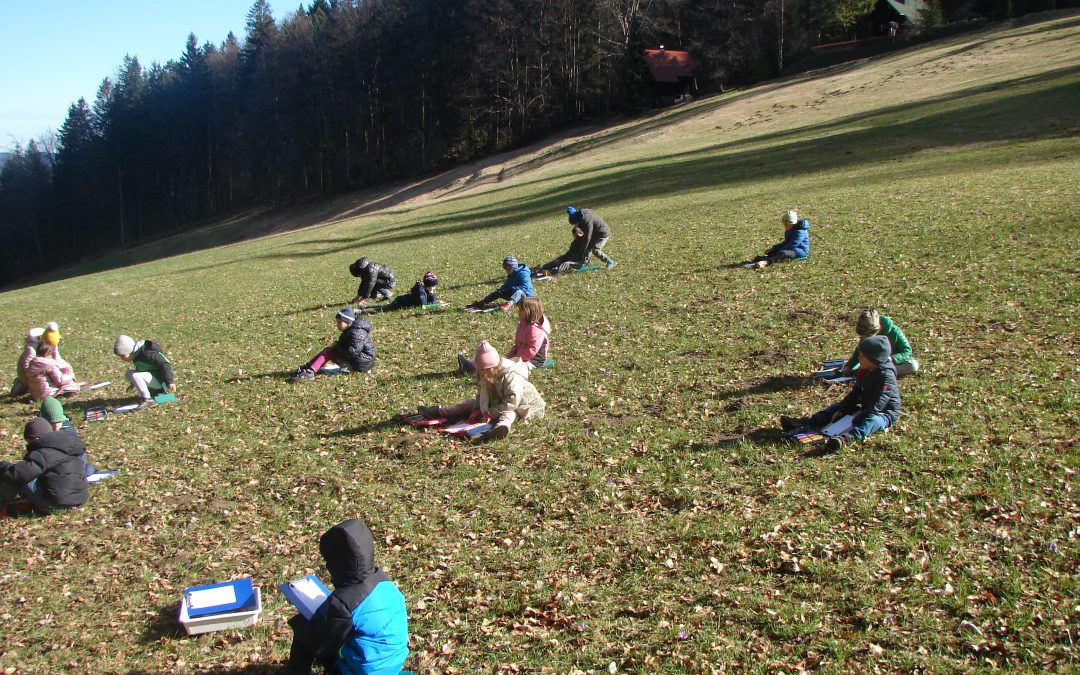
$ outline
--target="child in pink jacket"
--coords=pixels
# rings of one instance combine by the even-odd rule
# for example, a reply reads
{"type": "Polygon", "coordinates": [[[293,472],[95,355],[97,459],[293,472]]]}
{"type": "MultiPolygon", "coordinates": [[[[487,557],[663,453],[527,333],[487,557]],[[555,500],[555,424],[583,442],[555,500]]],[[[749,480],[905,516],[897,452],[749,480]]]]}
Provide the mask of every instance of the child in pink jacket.
{"type": "Polygon", "coordinates": [[[39,401],[49,396],[78,392],[85,383],[76,381],[72,367],[58,355],[56,346],[43,342],[39,346],[37,356],[31,359],[27,372],[29,392],[32,398],[39,401]]]}
{"type": "MultiPolygon", "coordinates": [[[[515,333],[513,346],[506,352],[505,357],[525,364],[526,373],[544,365],[548,358],[551,325],[544,313],[542,301],[536,297],[529,297],[522,300],[518,306],[519,322],[515,333]]],[[[465,357],[464,353],[458,353],[459,374],[475,374],[475,363],[465,357]]]]}

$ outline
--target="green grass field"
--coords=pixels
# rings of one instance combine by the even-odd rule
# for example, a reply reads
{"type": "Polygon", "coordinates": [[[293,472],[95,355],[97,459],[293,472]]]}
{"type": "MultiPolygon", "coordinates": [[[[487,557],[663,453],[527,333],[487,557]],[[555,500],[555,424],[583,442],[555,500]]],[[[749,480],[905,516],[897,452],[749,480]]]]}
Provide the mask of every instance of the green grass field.
{"type": "MultiPolygon", "coordinates": [[[[893,54],[716,97],[373,197],[290,211],[306,229],[0,294],[7,390],[26,328],[55,318],[64,330],[63,352],[82,378],[115,385],[70,399],[69,412],[128,395],[111,345],[118,332],[161,342],[176,365],[183,402],[81,428],[95,464],[122,474],[94,488],[87,506],[57,517],[0,519],[0,672],[269,672],[288,658],[290,607],[274,586],[321,567],[317,537],[337,521],[361,515],[376,533],[377,557],[408,598],[413,668],[423,672],[592,672],[838,671],[1078,670],[1080,632],[1078,450],[1080,14],[1011,23],[893,54]],[[614,228],[608,250],[620,266],[541,285],[558,366],[532,376],[548,403],[548,419],[516,429],[507,441],[475,447],[403,427],[394,418],[417,403],[453,403],[472,394],[470,382],[452,375],[455,354],[486,338],[505,350],[516,319],[451,311],[374,315],[379,364],[373,373],[291,386],[284,377],[334,335],[333,314],[356,290],[346,266],[361,254],[393,266],[403,291],[428,268],[439,273],[442,293],[459,308],[494,287],[506,252],[537,265],[566,250],[566,204],[596,209],[614,228]],[[851,354],[855,314],[869,304],[896,319],[912,341],[924,372],[901,381],[904,415],[890,432],[833,455],[805,458],[774,431],[778,415],[812,413],[843,394],[807,381],[820,360],[851,354]],[[250,575],[264,591],[264,615],[255,628],[188,638],[175,620],[182,587],[250,575]],[[795,207],[813,223],[811,261],[754,272],[732,266],[780,239],[779,215],[795,207]]],[[[0,406],[0,455],[18,459],[30,406],[6,399],[0,406]]],[[[160,253],[229,239],[220,229],[155,244],[160,253]]]]}

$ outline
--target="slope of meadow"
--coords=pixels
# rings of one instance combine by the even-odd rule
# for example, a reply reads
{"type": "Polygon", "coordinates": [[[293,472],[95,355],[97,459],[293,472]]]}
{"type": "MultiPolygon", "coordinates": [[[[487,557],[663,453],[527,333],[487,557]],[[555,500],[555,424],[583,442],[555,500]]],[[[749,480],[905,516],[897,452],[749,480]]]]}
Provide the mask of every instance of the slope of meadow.
{"type": "MultiPolygon", "coordinates": [[[[1080,131],[1080,19],[1074,14],[1004,25],[897,53],[721,96],[460,171],[367,200],[339,199],[297,217],[317,227],[0,294],[5,350],[13,364],[26,328],[55,318],[63,326],[65,355],[84,378],[118,383],[68,400],[71,412],[126,396],[111,341],[121,332],[162,342],[177,366],[183,403],[83,426],[93,461],[122,475],[95,488],[87,506],[59,517],[0,519],[0,669],[9,672],[174,672],[271,669],[288,657],[290,608],[273,586],[321,567],[317,536],[340,519],[362,515],[377,535],[378,557],[409,599],[413,668],[426,672],[709,672],[721,669],[858,671],[879,670],[1076,669],[1080,635],[1077,365],[1080,131]],[[556,368],[533,375],[550,415],[497,443],[477,447],[405,429],[394,418],[420,402],[454,402],[471,394],[470,383],[451,374],[454,353],[487,338],[505,348],[516,319],[456,311],[375,315],[379,365],[374,373],[290,386],[283,378],[334,334],[333,313],[355,290],[346,265],[361,254],[393,266],[404,290],[428,268],[440,274],[442,293],[460,308],[496,283],[503,254],[537,265],[566,250],[568,202],[597,210],[614,228],[615,270],[568,276],[539,288],[554,330],[556,368]],[[806,376],[822,359],[851,353],[855,313],[868,304],[895,318],[912,340],[925,372],[901,382],[905,408],[899,426],[863,445],[821,458],[802,456],[773,431],[777,415],[809,413],[843,394],[810,383],[806,376]],[[264,615],[255,629],[187,638],[175,623],[180,588],[247,574],[264,589],[264,615]],[[778,216],[793,207],[813,222],[811,261],[757,272],[732,267],[780,238],[778,216]]],[[[1,455],[17,457],[29,405],[0,402],[1,455]]]]}

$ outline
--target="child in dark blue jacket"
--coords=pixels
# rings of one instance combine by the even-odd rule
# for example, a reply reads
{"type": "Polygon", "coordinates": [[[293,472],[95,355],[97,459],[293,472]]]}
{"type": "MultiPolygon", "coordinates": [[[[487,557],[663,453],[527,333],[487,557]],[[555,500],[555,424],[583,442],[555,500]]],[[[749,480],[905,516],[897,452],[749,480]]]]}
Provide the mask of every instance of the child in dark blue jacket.
{"type": "Polygon", "coordinates": [[[408,655],[408,621],[404,596],[383,570],[374,565],[374,545],[372,533],[361,520],[349,519],[333,527],[320,537],[320,549],[335,589],[308,621],[298,614],[288,621],[294,632],[288,667],[288,673],[308,675],[316,660],[329,672],[350,675],[398,675],[408,655]]]}
{"type": "Polygon", "coordinates": [[[759,268],[772,264],[794,260],[801,260],[807,258],[810,250],[809,221],[805,219],[800,219],[797,212],[793,210],[789,210],[783,215],[781,220],[785,230],[785,235],[783,241],[767,249],[764,255],[756,257],[752,262],[759,268]]]}
{"type": "Polygon", "coordinates": [[[358,372],[368,372],[375,366],[376,348],[370,336],[372,324],[362,316],[357,316],[352,307],[344,307],[336,314],[337,326],[341,334],[335,343],[319,352],[312,360],[299,368],[289,379],[293,382],[309,381],[315,379],[316,374],[328,361],[340,366],[339,373],[358,372]]]}
{"type": "Polygon", "coordinates": [[[438,280],[435,273],[428,271],[421,280],[416,282],[409,294],[401,295],[394,299],[388,307],[390,309],[399,309],[426,306],[440,303],[435,292],[438,284],[438,280]]]}
{"type": "Polygon", "coordinates": [[[481,308],[499,299],[506,301],[499,307],[506,312],[526,297],[536,297],[532,282],[530,268],[523,263],[519,263],[515,256],[508,254],[503,261],[503,269],[507,276],[507,280],[495,291],[484,298],[469,305],[470,308],[481,308]]]}
{"type": "Polygon", "coordinates": [[[856,372],[856,380],[849,394],[843,399],[808,418],[794,418],[781,415],[780,422],[783,431],[796,431],[802,428],[820,429],[848,414],[853,414],[852,429],[827,441],[826,448],[836,450],[888,428],[898,420],[901,406],[901,399],[896,377],[896,371],[891,359],[891,348],[888,339],[880,334],[862,340],[859,345],[860,366],[856,372]]]}

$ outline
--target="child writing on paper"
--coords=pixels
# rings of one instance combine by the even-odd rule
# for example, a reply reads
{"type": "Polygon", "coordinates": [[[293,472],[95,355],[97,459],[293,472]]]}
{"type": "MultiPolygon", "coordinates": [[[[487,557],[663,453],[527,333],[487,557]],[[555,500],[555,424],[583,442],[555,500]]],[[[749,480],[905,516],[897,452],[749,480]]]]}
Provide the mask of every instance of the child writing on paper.
{"type": "Polygon", "coordinates": [[[86,503],[89,491],[86,475],[86,447],[75,435],[53,429],[53,425],[41,417],[36,417],[24,427],[24,438],[26,442],[26,453],[24,459],[18,462],[0,462],[0,504],[7,504],[20,499],[27,500],[38,514],[46,515],[71,509],[86,503]]]}
{"type": "Polygon", "coordinates": [[[288,621],[294,632],[288,666],[289,674],[309,674],[315,662],[321,663],[328,673],[361,673],[365,675],[398,675],[408,655],[408,620],[404,596],[383,570],[374,565],[374,536],[361,520],[350,519],[332,527],[321,536],[319,546],[335,589],[308,621],[298,614],[288,621]]]}
{"type": "Polygon", "coordinates": [[[125,372],[126,378],[139,394],[141,401],[139,405],[140,409],[155,405],[153,396],[167,392],[176,392],[175,377],[171,363],[159,345],[150,340],[136,340],[126,335],[119,335],[114,344],[114,354],[126,362],[133,364],[134,368],[125,372]]]}
{"type": "Polygon", "coordinates": [[[531,278],[531,270],[526,264],[520,263],[511,253],[504,257],[502,265],[507,277],[506,281],[495,291],[482,299],[469,305],[470,308],[481,308],[499,299],[504,301],[500,308],[505,312],[526,297],[534,297],[535,293],[531,278]]]}
{"type": "MultiPolygon", "coordinates": [[[[506,354],[507,359],[523,363],[526,368],[526,377],[533,369],[543,366],[548,358],[551,325],[544,313],[542,301],[536,297],[524,299],[518,306],[519,322],[515,333],[513,346],[506,354]]],[[[466,358],[464,353],[458,353],[459,373],[464,374],[474,374],[476,370],[474,361],[466,358]]]]}
{"type": "Polygon", "coordinates": [[[519,420],[540,419],[544,417],[546,405],[539,393],[528,379],[528,370],[524,363],[503,359],[489,342],[485,340],[476,348],[475,359],[477,393],[476,397],[448,407],[434,406],[418,406],[419,413],[430,419],[442,418],[455,419],[466,418],[470,421],[489,421],[494,424],[493,428],[473,439],[479,441],[506,438],[514,422],[519,420]]]}
{"type": "MultiPolygon", "coordinates": [[[[876,309],[870,308],[861,313],[857,320],[855,329],[860,340],[874,335],[883,335],[888,339],[891,350],[891,357],[898,377],[917,372],[920,366],[919,362],[913,358],[913,350],[903,331],[887,316],[881,315],[876,309]]],[[[844,376],[848,376],[859,367],[859,353],[857,348],[850,358],[842,368],[840,374],[844,376]]]]}
{"type": "MultiPolygon", "coordinates": [[[[30,361],[26,371],[28,388],[31,396],[35,401],[40,401],[49,396],[55,396],[79,392],[86,383],[76,381],[72,368],[66,361],[59,357],[58,348],[56,342],[46,342],[47,330],[37,349],[37,353],[30,361]]],[[[58,343],[58,332],[55,339],[58,343]]]]}
{"type": "Polygon", "coordinates": [[[804,259],[808,257],[810,249],[810,239],[809,234],[810,224],[808,220],[799,218],[798,213],[792,209],[783,214],[781,221],[785,231],[784,240],[766,250],[764,255],[756,257],[752,262],[758,267],[762,268],[770,264],[804,259]]]}
{"type": "Polygon", "coordinates": [[[891,361],[889,341],[885,336],[872,336],[862,340],[858,347],[860,363],[852,389],[844,399],[807,418],[780,417],[781,429],[791,432],[804,428],[818,429],[848,414],[853,414],[852,429],[827,441],[826,447],[831,450],[837,450],[855,441],[860,441],[893,425],[900,416],[901,399],[896,377],[896,370],[891,361]]]}
{"type": "Polygon", "coordinates": [[[352,307],[344,307],[336,313],[337,329],[342,332],[335,343],[319,352],[311,361],[300,367],[289,379],[293,382],[312,381],[317,373],[327,362],[334,363],[341,367],[341,373],[356,372],[368,372],[374,368],[376,355],[376,348],[370,336],[372,329],[371,323],[362,316],[358,316],[352,307]]]}

